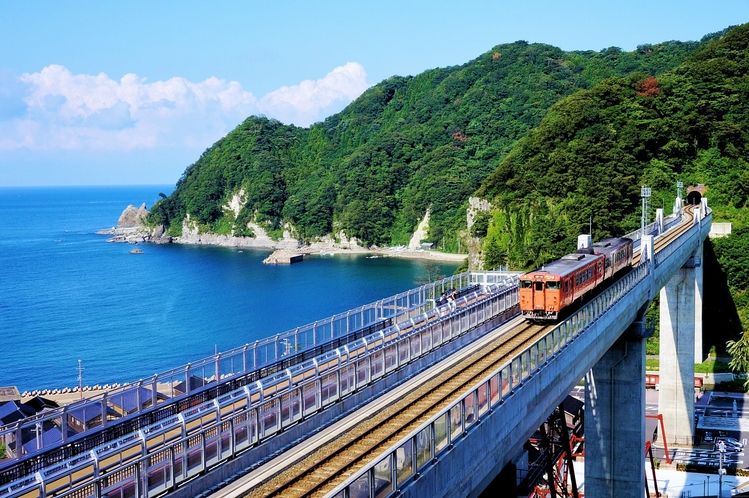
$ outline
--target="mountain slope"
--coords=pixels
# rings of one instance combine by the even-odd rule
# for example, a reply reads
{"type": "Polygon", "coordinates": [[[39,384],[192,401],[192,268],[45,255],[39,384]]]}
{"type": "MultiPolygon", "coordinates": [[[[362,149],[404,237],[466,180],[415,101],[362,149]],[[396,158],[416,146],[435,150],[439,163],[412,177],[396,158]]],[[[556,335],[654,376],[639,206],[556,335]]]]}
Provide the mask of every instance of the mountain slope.
{"type": "Polygon", "coordinates": [[[623,77],[612,77],[562,100],[552,107],[537,128],[529,132],[478,189],[477,195],[491,201],[496,206],[485,243],[487,268],[508,262],[517,267],[536,266],[573,248],[577,234],[587,233],[591,218],[595,239],[638,228],[640,220],[640,185],[653,187],[652,205],[670,210],[676,194],[676,182],[707,185],[710,204],[719,218],[728,214],[742,217],[749,198],[749,164],[746,159],[749,149],[749,24],[732,30],[718,40],[705,46],[679,66],[654,78],[640,72],[623,77]]]}
{"type": "Polygon", "coordinates": [[[634,70],[650,76],[675,67],[719,33],[698,42],[673,42],[638,47],[638,51],[626,52],[613,48],[598,52],[567,52],[545,45],[522,42],[500,45],[465,65],[431,70],[414,77],[393,77],[371,88],[340,113],[306,129],[252,116],[207,151],[185,171],[173,194],[152,207],[149,222],[167,226],[171,234],[178,235],[187,217],[204,232],[252,236],[247,222],[258,222],[277,236],[285,225],[298,237],[306,240],[341,231],[368,244],[405,244],[428,208],[431,212],[429,239],[443,249],[456,251],[459,231],[464,228],[466,200],[491,174],[521,137],[539,124],[553,103],[582,89],[591,89],[606,78],[631,74],[634,70]],[[225,208],[233,200],[242,207],[238,214],[225,208]]]}

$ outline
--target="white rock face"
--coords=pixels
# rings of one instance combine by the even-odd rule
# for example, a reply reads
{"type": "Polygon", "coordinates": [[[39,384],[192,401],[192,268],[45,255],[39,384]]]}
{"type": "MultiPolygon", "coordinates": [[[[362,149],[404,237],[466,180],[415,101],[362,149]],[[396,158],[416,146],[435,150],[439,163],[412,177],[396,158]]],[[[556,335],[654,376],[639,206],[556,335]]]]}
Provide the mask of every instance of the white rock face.
{"type": "Polygon", "coordinates": [[[196,222],[190,220],[189,213],[183,221],[182,232],[182,236],[171,240],[175,243],[202,245],[213,245],[227,247],[265,248],[278,249],[295,249],[299,247],[299,243],[297,239],[289,238],[284,238],[279,241],[275,241],[269,237],[264,229],[258,225],[253,223],[248,224],[255,234],[255,237],[238,237],[227,235],[221,235],[206,233],[199,233],[199,229],[196,222]]]}
{"type": "MultiPolygon", "coordinates": [[[[468,249],[469,254],[468,259],[469,265],[469,269],[479,269],[483,267],[484,256],[482,250],[482,246],[480,238],[476,237],[467,237],[468,249]]],[[[491,203],[485,200],[475,197],[469,197],[469,206],[467,210],[467,226],[469,230],[473,226],[476,215],[482,211],[487,211],[491,210],[491,203]]]]}
{"type": "Polygon", "coordinates": [[[245,191],[242,187],[239,192],[234,195],[227,206],[223,206],[222,205],[223,209],[233,211],[235,220],[239,214],[246,201],[245,191]]]}
{"type": "Polygon", "coordinates": [[[427,238],[427,234],[429,225],[430,210],[428,209],[426,212],[424,217],[417,227],[417,228],[410,240],[408,245],[409,249],[419,249],[421,246],[421,241],[427,238]]]}
{"type": "Polygon", "coordinates": [[[475,217],[478,212],[491,210],[491,202],[481,199],[477,197],[469,197],[469,206],[467,210],[467,227],[470,229],[474,223],[475,217]]]}

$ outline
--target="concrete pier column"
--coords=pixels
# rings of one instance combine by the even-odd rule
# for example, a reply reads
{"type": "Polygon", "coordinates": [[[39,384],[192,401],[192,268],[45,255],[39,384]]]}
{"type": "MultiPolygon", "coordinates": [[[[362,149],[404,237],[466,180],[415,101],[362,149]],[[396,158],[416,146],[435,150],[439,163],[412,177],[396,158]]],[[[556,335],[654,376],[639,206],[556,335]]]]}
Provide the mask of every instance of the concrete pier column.
{"type": "MultiPolygon", "coordinates": [[[[666,441],[670,444],[681,445],[692,445],[694,440],[694,369],[696,345],[696,286],[694,258],[690,258],[689,262],[675,273],[660,292],[660,327],[659,412],[663,415],[666,441]]],[[[701,247],[697,252],[701,255],[701,247]]],[[[701,310],[699,316],[701,321],[701,310]]]]}
{"type": "Polygon", "coordinates": [[[645,339],[626,331],[598,362],[586,376],[585,403],[585,495],[600,498],[619,498],[623,497],[642,498],[645,488],[644,475],[645,409],[645,339]]]}
{"type": "Polygon", "coordinates": [[[695,323],[694,327],[695,337],[695,363],[700,363],[704,361],[706,352],[703,351],[703,269],[702,260],[703,262],[703,251],[704,243],[700,243],[696,250],[687,264],[692,264],[694,272],[694,281],[695,291],[694,309],[695,323]]]}

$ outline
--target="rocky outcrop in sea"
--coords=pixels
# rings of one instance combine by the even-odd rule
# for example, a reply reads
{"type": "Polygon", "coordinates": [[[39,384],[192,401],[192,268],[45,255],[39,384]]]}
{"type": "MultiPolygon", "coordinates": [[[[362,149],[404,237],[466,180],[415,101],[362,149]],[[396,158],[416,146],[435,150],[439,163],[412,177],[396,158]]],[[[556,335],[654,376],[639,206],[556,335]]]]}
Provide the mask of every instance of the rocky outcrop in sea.
{"type": "Polygon", "coordinates": [[[172,238],[165,234],[164,228],[160,225],[153,228],[146,226],[144,222],[148,212],[145,202],[137,209],[132,205],[128,205],[118,219],[117,226],[110,229],[98,230],[98,234],[114,236],[106,240],[107,242],[136,244],[145,242],[158,243],[172,243],[172,238]]]}

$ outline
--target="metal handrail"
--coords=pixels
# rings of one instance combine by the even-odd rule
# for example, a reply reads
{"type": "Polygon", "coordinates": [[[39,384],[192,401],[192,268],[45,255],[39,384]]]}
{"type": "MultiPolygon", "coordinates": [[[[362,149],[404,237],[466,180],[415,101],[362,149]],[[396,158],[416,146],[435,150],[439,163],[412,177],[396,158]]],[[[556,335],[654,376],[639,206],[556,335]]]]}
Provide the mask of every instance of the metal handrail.
{"type": "MultiPolygon", "coordinates": [[[[184,479],[192,478],[195,472],[203,472],[213,460],[217,464],[240,451],[283,430],[282,404],[293,391],[298,393],[296,409],[303,411],[305,417],[328,406],[352,391],[344,392],[342,378],[344,369],[360,363],[365,356],[379,355],[382,368],[379,375],[383,376],[437,348],[478,325],[517,308],[517,278],[506,278],[505,285],[491,284],[489,296],[478,292],[460,299],[466,305],[444,315],[445,310],[429,310],[423,320],[409,319],[407,323],[422,324],[407,332],[406,324],[387,342],[380,340],[385,336],[383,331],[339,349],[335,356],[339,359],[346,357],[346,362],[339,362],[321,376],[302,379],[295,385],[280,377],[275,380],[287,388],[274,390],[271,385],[259,382],[254,386],[246,386],[137,431],[78,456],[39,471],[33,479],[25,477],[0,488],[0,498],[23,495],[50,482],[63,483],[74,475],[80,484],[71,482],[69,489],[60,489],[56,496],[74,496],[85,488],[99,497],[103,493],[103,482],[113,483],[113,472],[100,473],[99,460],[111,460],[110,456],[124,452],[133,455],[130,463],[124,462],[117,475],[121,478],[120,484],[135,475],[146,472],[161,458],[168,458],[173,466],[175,458],[187,466],[187,453],[199,452],[201,466],[185,470],[184,479]],[[230,443],[231,452],[227,453],[216,439],[217,431],[222,432],[229,426],[232,440],[247,423],[252,424],[255,440],[237,445],[230,443]],[[145,443],[162,434],[178,434],[173,440],[151,452],[146,451],[145,443]],[[314,410],[310,412],[303,399],[306,386],[311,386],[316,390],[314,410]],[[377,345],[362,356],[349,357],[348,352],[357,348],[357,343],[363,344],[366,350],[368,342],[377,345]],[[424,349],[424,342],[419,341],[419,353],[412,356],[413,338],[425,335],[429,336],[428,349],[424,349]],[[191,421],[200,421],[207,418],[212,421],[198,430],[188,429],[191,421]],[[327,398],[324,392],[329,386],[323,378],[336,379],[332,397],[327,398]],[[216,455],[208,458],[210,444],[218,445],[216,455]],[[445,323],[439,326],[439,342],[433,341],[437,323],[445,323]],[[384,350],[390,350],[393,363],[387,367],[388,354],[384,350]],[[82,469],[89,469],[90,473],[85,480],[82,469]],[[264,395],[269,389],[274,392],[269,397],[264,395]],[[272,420],[271,426],[267,425],[266,420],[272,420]]],[[[137,496],[149,496],[153,490],[144,483],[141,491],[139,477],[134,484],[137,496]]],[[[376,377],[368,378],[358,389],[368,386],[376,377]]],[[[312,360],[306,368],[317,368],[317,361],[312,360]]]]}

